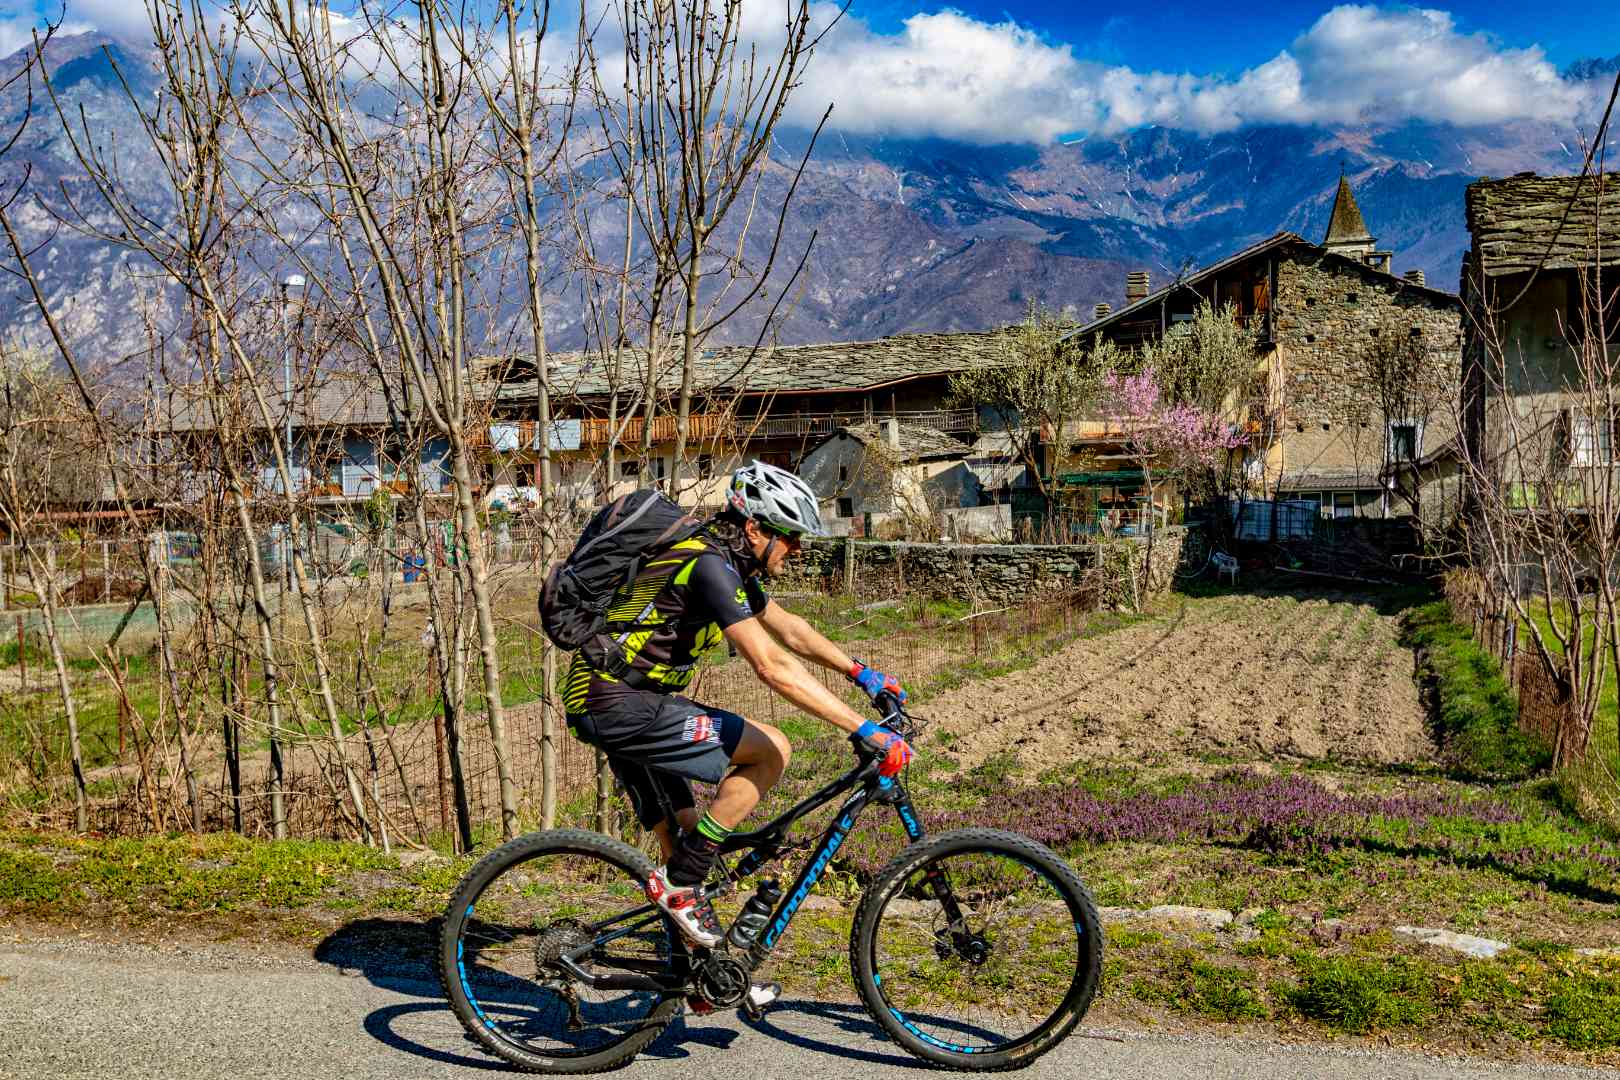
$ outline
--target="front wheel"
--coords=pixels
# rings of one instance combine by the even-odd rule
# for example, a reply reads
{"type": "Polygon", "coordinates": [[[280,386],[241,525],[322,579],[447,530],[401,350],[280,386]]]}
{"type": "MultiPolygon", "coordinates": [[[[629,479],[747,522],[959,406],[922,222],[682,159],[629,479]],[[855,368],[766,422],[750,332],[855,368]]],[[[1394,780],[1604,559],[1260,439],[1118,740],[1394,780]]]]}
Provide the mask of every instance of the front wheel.
{"type": "Polygon", "coordinates": [[[908,847],[884,870],[863,897],[852,928],[851,955],[855,986],[871,1014],[892,1038],[912,1054],[934,1064],[962,1070],[991,1071],[1025,1066],[1066,1038],[1086,1012],[1099,986],[1104,941],[1093,900],[1074,871],[1049,848],[1012,832],[974,828],[943,833],[908,847]]]}

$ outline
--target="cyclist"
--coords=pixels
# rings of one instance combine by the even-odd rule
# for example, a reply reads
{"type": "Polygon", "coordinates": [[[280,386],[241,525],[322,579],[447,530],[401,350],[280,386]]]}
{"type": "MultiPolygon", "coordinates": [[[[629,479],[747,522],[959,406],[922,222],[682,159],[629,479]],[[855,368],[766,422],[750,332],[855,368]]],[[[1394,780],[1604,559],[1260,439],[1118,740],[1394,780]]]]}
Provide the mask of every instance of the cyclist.
{"type": "MultiPolygon", "coordinates": [[[[604,751],[640,822],[658,837],[665,861],[645,884],[647,893],[698,946],[713,947],[721,941],[722,930],[703,886],[723,842],[781,777],[792,753],[788,739],[778,728],[682,697],[700,658],[726,640],[746,659],[762,682],[793,704],[860,739],[883,758],[881,770],[892,776],[911,759],[912,750],[897,734],[860,716],[805,669],[800,658],[847,676],[875,700],[886,691],[904,702],[905,692],[895,679],[852,658],[801,618],[769,599],[760,580],[780,574],[788,558],[800,551],[803,536],[825,536],[815,496],[801,478],[757,460],[733,473],[725,508],[698,534],[650,557],[638,574],[615,593],[608,611],[608,630],[620,645],[630,670],[622,679],[594,669],[578,652],[562,684],[568,723],[578,738],[604,751]],[[690,781],[720,784],[705,814],[698,815],[690,781]]],[[[750,1000],[757,1008],[775,999],[779,987],[752,987],[750,1000]]]]}

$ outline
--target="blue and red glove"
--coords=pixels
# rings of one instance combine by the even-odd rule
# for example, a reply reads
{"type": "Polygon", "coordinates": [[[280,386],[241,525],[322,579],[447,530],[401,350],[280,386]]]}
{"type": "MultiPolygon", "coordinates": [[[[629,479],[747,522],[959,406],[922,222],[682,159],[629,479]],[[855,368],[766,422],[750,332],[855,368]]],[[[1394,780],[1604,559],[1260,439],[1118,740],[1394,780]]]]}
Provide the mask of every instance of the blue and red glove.
{"type": "Polygon", "coordinates": [[[855,660],[847,674],[849,679],[861,687],[875,703],[881,694],[888,693],[902,704],[907,700],[907,694],[895,678],[855,660]]]}
{"type": "Polygon", "coordinates": [[[867,748],[883,756],[878,772],[883,776],[892,777],[900,772],[912,760],[913,752],[908,743],[895,732],[871,721],[865,721],[855,734],[867,748]]]}

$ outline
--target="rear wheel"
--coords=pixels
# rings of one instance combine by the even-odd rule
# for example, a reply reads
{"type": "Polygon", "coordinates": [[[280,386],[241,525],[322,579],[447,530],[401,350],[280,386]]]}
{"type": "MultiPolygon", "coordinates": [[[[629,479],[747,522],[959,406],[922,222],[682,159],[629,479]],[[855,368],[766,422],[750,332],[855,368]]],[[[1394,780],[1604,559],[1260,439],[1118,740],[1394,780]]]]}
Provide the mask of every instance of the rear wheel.
{"type": "Polygon", "coordinates": [[[1026,837],[997,830],[964,829],[938,835],[909,847],[885,869],[863,897],[852,932],[851,952],[855,986],[875,1020],[906,1050],[931,1063],[961,1070],[988,1071],[1025,1066],[1066,1038],[1090,1006],[1100,979],[1103,939],[1093,900],[1074,871],[1052,851],[1026,837]],[[952,918],[946,896],[953,898],[959,919],[952,918]]]}
{"type": "Polygon", "coordinates": [[[656,1037],[682,1008],[682,994],[643,990],[597,990],[571,975],[559,962],[562,956],[594,941],[602,942],[574,962],[588,972],[643,973],[677,980],[687,971],[687,957],[678,934],[662,915],[613,940],[602,940],[647,918],[612,921],[646,904],[642,884],[654,869],[641,854],[617,840],[582,830],[559,830],[525,835],[496,849],[467,874],[451,899],[441,931],[438,959],[441,980],[455,1015],[481,1047],[524,1070],[559,1074],[602,1071],[626,1062],[656,1037]]]}

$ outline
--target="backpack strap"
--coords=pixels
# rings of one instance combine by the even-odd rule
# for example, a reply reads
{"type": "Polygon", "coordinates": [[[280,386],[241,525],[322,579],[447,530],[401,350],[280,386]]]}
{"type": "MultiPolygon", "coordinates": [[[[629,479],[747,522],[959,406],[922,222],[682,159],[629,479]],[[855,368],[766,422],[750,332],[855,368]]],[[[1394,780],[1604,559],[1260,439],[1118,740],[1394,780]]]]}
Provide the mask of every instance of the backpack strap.
{"type": "MultiPolygon", "coordinates": [[[[712,549],[706,543],[702,550],[695,552],[690,558],[679,561],[679,565],[661,580],[656,590],[648,597],[640,611],[632,619],[610,621],[605,625],[619,633],[602,632],[585,648],[588,660],[596,667],[633,689],[667,693],[661,685],[651,680],[625,657],[624,646],[627,639],[639,629],[645,629],[659,597],[675,584],[684,584],[697,560],[712,549]]],[[[685,534],[677,536],[637,560],[626,581],[633,590],[636,577],[644,567],[673,551],[679,545],[700,536],[707,540],[713,540],[710,524],[706,522],[685,534]]]]}

